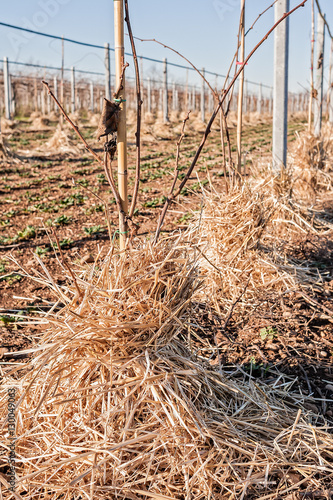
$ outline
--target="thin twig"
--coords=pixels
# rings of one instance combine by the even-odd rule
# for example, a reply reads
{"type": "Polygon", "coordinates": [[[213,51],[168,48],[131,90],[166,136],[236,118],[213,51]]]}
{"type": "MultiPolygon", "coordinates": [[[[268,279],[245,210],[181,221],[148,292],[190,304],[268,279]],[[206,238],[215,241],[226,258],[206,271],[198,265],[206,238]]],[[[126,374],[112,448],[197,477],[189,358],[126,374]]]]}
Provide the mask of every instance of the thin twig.
{"type": "MultiPolygon", "coordinates": [[[[233,87],[235,82],[244,69],[245,66],[252,56],[281,22],[282,22],[294,12],[305,5],[308,0],[303,0],[299,5],[284,14],[272,27],[251,51],[244,61],[240,68],[234,76],[227,88],[224,92],[218,104],[214,110],[204,132],[203,136],[191,164],[188,169],[188,170],[178,188],[167,200],[165,204],[167,211],[167,206],[177,197],[190,177],[199,158],[208,136],[210,134],[212,125],[229,92],[233,87]]],[[[158,241],[158,235],[161,229],[160,224],[156,230],[155,243],[158,241]]],[[[165,207],[163,209],[164,212],[165,207]]]]}
{"type": "Polygon", "coordinates": [[[113,95],[114,99],[118,99],[120,93],[122,89],[123,91],[123,82],[125,74],[125,71],[126,69],[129,65],[129,63],[124,63],[126,64],[123,64],[121,73],[120,78],[120,82],[118,88],[114,93],[113,95]]]}
{"type": "Polygon", "coordinates": [[[253,23],[248,29],[245,34],[245,37],[254,27],[254,26],[256,23],[260,18],[263,15],[270,9],[271,9],[278,0],[274,0],[272,4],[266,8],[263,12],[260,13],[253,23]]]}
{"type": "Polygon", "coordinates": [[[174,175],[172,184],[164,206],[160,215],[157,228],[156,230],[155,241],[159,238],[160,231],[164,221],[167,210],[172,198],[172,195],[178,179],[179,170],[179,166],[180,146],[185,134],[185,130],[186,122],[189,120],[190,110],[187,115],[183,121],[183,125],[182,127],[181,134],[177,143],[177,147],[175,163],[174,175]]]}
{"type": "Polygon", "coordinates": [[[141,87],[139,67],[135,45],[131,26],[130,22],[128,4],[128,0],[125,0],[125,22],[126,22],[130,39],[134,63],[136,79],[136,86],[137,108],[137,127],[135,135],[136,137],[136,162],[135,181],[130,209],[129,212],[129,217],[133,216],[137,200],[140,181],[140,167],[141,145],[140,135],[141,133],[142,104],[143,102],[141,96],[141,87]]]}
{"type": "Polygon", "coordinates": [[[224,176],[225,186],[226,184],[226,189],[227,195],[229,190],[227,180],[226,160],[226,154],[224,140],[223,121],[223,115],[225,116],[221,107],[220,112],[220,135],[222,151],[222,164],[224,176]]]}
{"type": "MultiPolygon", "coordinates": [[[[108,212],[108,207],[107,202],[106,202],[98,195],[86,186],[83,185],[80,181],[76,181],[82,188],[86,190],[91,194],[97,198],[103,205],[104,212],[107,223],[108,230],[109,234],[110,241],[112,242],[112,237],[111,224],[108,212]]],[[[73,180],[73,185],[74,183],[74,178],[73,180]]]]}
{"type": "Polygon", "coordinates": [[[217,99],[218,99],[218,95],[217,93],[212,87],[208,81],[202,73],[192,62],[179,52],[171,47],[153,38],[154,39],[142,39],[138,37],[133,37],[136,39],[142,42],[154,42],[175,53],[191,65],[191,66],[200,76],[205,82],[215,97],[217,99]]]}
{"type": "MultiPolygon", "coordinates": [[[[57,105],[62,113],[62,114],[66,120],[74,130],[82,141],[86,148],[102,167],[106,170],[104,162],[100,156],[92,149],[82,135],[78,128],[69,117],[64,109],[51,90],[48,83],[44,81],[42,81],[48,91],[48,93],[57,105]]],[[[117,189],[114,183],[110,182],[110,174],[107,177],[113,193],[119,212],[123,214],[120,197],[117,189]]]]}
{"type": "Polygon", "coordinates": [[[63,254],[58,237],[57,236],[56,232],[52,226],[51,230],[54,237],[56,241],[59,253],[60,259],[62,264],[68,271],[73,281],[78,294],[78,298],[82,296],[82,292],[79,287],[76,279],[73,272],[67,262],[63,254]]]}

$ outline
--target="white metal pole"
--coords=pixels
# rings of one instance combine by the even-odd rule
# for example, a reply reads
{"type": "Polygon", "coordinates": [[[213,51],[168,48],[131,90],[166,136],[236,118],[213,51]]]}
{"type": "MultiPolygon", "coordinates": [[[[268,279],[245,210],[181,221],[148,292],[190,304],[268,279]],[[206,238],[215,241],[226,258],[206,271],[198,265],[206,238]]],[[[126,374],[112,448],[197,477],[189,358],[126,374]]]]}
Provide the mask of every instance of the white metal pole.
{"type": "Polygon", "coordinates": [[[90,109],[93,114],[94,111],[94,85],[92,80],[90,83],[90,109]]]}
{"type": "MultiPolygon", "coordinates": [[[[278,171],[282,166],[286,166],[287,154],[287,129],[288,107],[288,63],[289,41],[289,17],[278,25],[274,33],[274,76],[273,99],[273,159],[273,169],[278,171]]],[[[275,21],[277,22],[289,8],[289,0],[278,0],[275,5],[275,21]]]]}
{"type": "Polygon", "coordinates": [[[148,78],[147,87],[147,109],[148,113],[151,113],[152,109],[151,102],[151,80],[152,79],[148,78]]]}
{"type": "Polygon", "coordinates": [[[11,114],[10,95],[10,91],[9,74],[8,59],[5,55],[3,62],[4,85],[5,101],[5,115],[6,119],[11,119],[11,114]]]}
{"type": "MultiPolygon", "coordinates": [[[[205,122],[205,83],[204,79],[202,79],[201,92],[201,121],[204,122],[205,122]]],[[[202,75],[205,76],[205,70],[206,69],[202,68],[202,75]]]]}

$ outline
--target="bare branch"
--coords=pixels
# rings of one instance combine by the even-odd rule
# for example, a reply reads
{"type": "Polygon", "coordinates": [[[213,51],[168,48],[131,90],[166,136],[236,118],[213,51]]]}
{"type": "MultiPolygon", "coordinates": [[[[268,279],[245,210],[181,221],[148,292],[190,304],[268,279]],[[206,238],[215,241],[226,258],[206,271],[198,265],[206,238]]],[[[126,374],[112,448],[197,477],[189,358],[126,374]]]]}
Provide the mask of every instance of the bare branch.
{"type": "MultiPolygon", "coordinates": [[[[195,166],[199,158],[208,136],[210,134],[212,125],[229,92],[232,89],[235,82],[244,69],[246,63],[250,60],[253,55],[269,36],[274,31],[276,27],[294,12],[305,5],[308,0],[304,0],[294,8],[284,14],[272,27],[251,51],[244,61],[240,68],[234,76],[227,88],[223,93],[222,97],[213,112],[204,132],[203,136],[193,159],[184,178],[176,191],[169,197],[165,203],[166,206],[177,197],[190,177],[195,166]]],[[[157,243],[158,237],[156,232],[155,241],[157,243]]]]}
{"type": "MultiPolygon", "coordinates": [[[[64,109],[55,96],[51,90],[48,83],[42,80],[43,85],[48,89],[48,93],[57,105],[62,113],[67,122],[68,122],[77,134],[87,149],[102,167],[106,170],[104,161],[89,145],[82,135],[78,128],[72,121],[67,114],[64,109]]],[[[116,188],[115,184],[110,181],[110,175],[107,177],[113,193],[113,195],[116,201],[117,207],[120,213],[123,213],[120,197],[117,189],[116,188]]]]}
{"type": "Polygon", "coordinates": [[[177,143],[177,147],[175,165],[173,181],[171,186],[170,191],[164,206],[160,215],[156,231],[155,238],[156,242],[158,238],[160,233],[161,228],[163,224],[168,207],[173,198],[172,197],[173,192],[178,178],[179,170],[178,165],[179,167],[180,146],[183,139],[185,135],[185,130],[186,122],[189,120],[190,110],[187,115],[183,121],[183,124],[180,137],[177,143]]]}
{"type": "Polygon", "coordinates": [[[130,208],[129,213],[129,217],[133,216],[137,200],[140,181],[140,167],[141,145],[140,134],[141,136],[141,127],[142,107],[141,88],[139,67],[134,39],[130,22],[128,4],[128,0],[125,0],[125,22],[126,22],[130,39],[134,63],[136,79],[136,86],[137,108],[137,127],[135,135],[136,137],[136,164],[135,181],[132,199],[130,208]]]}

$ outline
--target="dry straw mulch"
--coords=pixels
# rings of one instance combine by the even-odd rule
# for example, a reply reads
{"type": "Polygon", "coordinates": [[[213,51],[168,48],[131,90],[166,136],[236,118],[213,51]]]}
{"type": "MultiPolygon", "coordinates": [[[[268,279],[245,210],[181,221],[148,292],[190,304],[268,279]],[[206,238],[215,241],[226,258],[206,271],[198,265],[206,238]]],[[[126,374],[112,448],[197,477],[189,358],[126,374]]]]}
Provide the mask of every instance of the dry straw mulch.
{"type": "MultiPolygon", "coordinates": [[[[16,498],[71,499],[75,498],[174,499],[274,498],[300,488],[317,489],[329,487],[333,476],[333,438],[326,428],[311,425],[311,416],[302,411],[303,396],[281,375],[266,383],[244,380],[218,370],[196,357],[190,345],[178,336],[190,333],[192,304],[203,285],[196,251],[189,250],[183,238],[162,241],[154,248],[148,242],[143,248],[129,251],[123,258],[111,252],[103,261],[97,257],[94,264],[74,269],[76,284],[58,286],[40,260],[43,273],[39,271],[35,279],[49,284],[65,307],[57,314],[50,313],[43,321],[45,333],[22,377],[13,372],[5,375],[0,407],[1,423],[1,466],[6,464],[8,455],[7,428],[7,386],[17,386],[16,432],[17,476],[16,498]]],[[[8,499],[6,475],[0,473],[1,495],[8,499]]]]}
{"type": "Polygon", "coordinates": [[[77,155],[81,152],[80,145],[77,145],[73,138],[73,133],[69,130],[67,126],[65,127],[58,125],[54,133],[47,142],[37,149],[49,155],[54,155],[55,153],[62,154],[66,153],[67,155],[70,154],[77,155]]]}
{"type": "Polygon", "coordinates": [[[236,306],[243,309],[257,300],[262,290],[273,290],[278,294],[291,287],[312,285],[314,279],[313,270],[290,258],[288,251],[291,233],[326,230],[323,222],[314,219],[312,209],[295,201],[293,175],[267,176],[224,195],[207,195],[205,208],[190,231],[179,237],[169,237],[153,247],[148,241],[120,256],[113,247],[105,258],[98,256],[93,264],[75,265],[71,273],[63,269],[68,285],[59,285],[38,257],[39,267],[33,278],[52,289],[63,306],[59,312],[51,310],[41,321],[44,334],[23,372],[2,370],[3,380],[0,403],[0,498],[11,498],[8,490],[7,387],[17,387],[16,426],[16,499],[150,499],[199,500],[213,499],[262,500],[285,498],[297,491],[330,496],[333,479],[333,437],[330,430],[304,409],[305,398],[294,381],[278,373],[264,382],[242,375],[241,369],[229,374],[196,355],[192,335],[193,312],[199,301],[214,305],[222,317],[236,306]]]}
{"type": "Polygon", "coordinates": [[[313,210],[305,205],[295,201],[289,181],[289,177],[268,175],[265,179],[233,188],[228,195],[206,192],[203,189],[205,209],[195,217],[198,225],[195,243],[201,255],[200,263],[201,269],[205,276],[205,299],[213,302],[216,310],[220,314],[233,308],[233,312],[251,313],[252,307],[257,305],[265,294],[272,292],[277,296],[289,290],[307,286],[325,284],[325,277],[321,276],[317,268],[292,256],[294,239],[297,235],[322,234],[329,230],[330,225],[327,221],[316,218],[313,210]]]}

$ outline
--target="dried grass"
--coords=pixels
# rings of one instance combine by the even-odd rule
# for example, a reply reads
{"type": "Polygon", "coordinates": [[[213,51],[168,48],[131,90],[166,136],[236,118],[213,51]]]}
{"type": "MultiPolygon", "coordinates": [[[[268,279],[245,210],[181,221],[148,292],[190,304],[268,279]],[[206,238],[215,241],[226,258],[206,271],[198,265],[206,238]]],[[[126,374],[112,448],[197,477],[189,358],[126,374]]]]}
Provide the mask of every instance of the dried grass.
{"type": "MultiPolygon", "coordinates": [[[[320,427],[314,415],[304,410],[305,398],[294,385],[295,381],[277,372],[266,381],[255,381],[240,370],[227,373],[196,356],[191,343],[191,320],[198,300],[213,303],[220,314],[229,312],[235,306],[244,309],[254,304],[263,291],[279,293],[287,288],[319,282],[311,268],[289,257],[287,248],[291,232],[317,232],[325,227],[314,220],[312,210],[294,201],[295,190],[291,173],[275,177],[266,172],[249,186],[236,187],[227,195],[205,194],[205,207],[192,228],[182,236],[167,238],[154,247],[148,242],[120,257],[112,247],[107,257],[97,256],[94,264],[76,265],[71,276],[64,268],[68,285],[58,285],[42,261],[36,256],[41,269],[33,278],[53,290],[63,307],[58,313],[51,311],[41,320],[43,335],[23,373],[5,372],[0,401],[0,466],[6,466],[8,456],[7,423],[7,387],[17,386],[16,431],[17,499],[129,499],[220,500],[256,498],[260,500],[284,498],[296,491],[327,492],[332,484],[333,436],[326,427],[320,427]]],[[[0,497],[9,498],[8,477],[0,472],[0,497]]]]}
{"type": "Polygon", "coordinates": [[[49,140],[44,144],[39,147],[39,150],[45,152],[52,154],[57,153],[64,153],[77,155],[80,154],[80,149],[73,139],[73,135],[71,131],[67,128],[63,128],[59,125],[58,125],[55,132],[49,140]]]}
{"type": "Polygon", "coordinates": [[[12,162],[16,162],[20,161],[20,159],[15,153],[11,151],[10,147],[3,135],[0,132],[0,160],[3,161],[12,162]]]}
{"type": "Polygon", "coordinates": [[[35,130],[39,131],[44,130],[48,130],[50,129],[49,124],[50,126],[50,120],[48,117],[44,116],[38,116],[32,120],[30,127],[31,130],[35,130]]]}
{"type": "Polygon", "coordinates": [[[14,120],[10,120],[2,117],[1,120],[1,132],[4,133],[13,132],[13,131],[17,126],[17,122],[14,120]]]}
{"type": "Polygon", "coordinates": [[[291,162],[294,173],[294,188],[300,195],[309,194],[313,196],[314,192],[332,190],[333,186],[332,182],[333,162],[333,127],[328,123],[323,124],[321,136],[317,137],[310,133],[306,132],[297,135],[297,140],[295,141],[293,150],[291,154],[291,162]]]}
{"type": "Polygon", "coordinates": [[[197,223],[199,227],[197,239],[195,243],[201,253],[200,265],[205,275],[205,295],[210,298],[219,314],[228,314],[232,307],[235,315],[251,314],[252,308],[257,306],[263,296],[271,293],[277,296],[291,289],[310,286],[316,284],[317,288],[324,284],[327,277],[321,275],[317,267],[311,266],[307,263],[292,256],[295,237],[311,233],[319,234],[327,231],[332,225],[321,218],[319,214],[306,204],[299,201],[306,192],[302,186],[295,187],[295,175],[291,169],[276,176],[270,170],[261,170],[260,176],[241,186],[237,185],[227,194],[214,194],[205,192],[204,209],[197,217],[197,223]]]}
{"type": "MultiPolygon", "coordinates": [[[[43,321],[44,335],[22,378],[17,379],[14,372],[5,376],[6,385],[18,387],[19,402],[16,410],[17,498],[34,499],[113,498],[136,499],[245,499],[247,494],[263,499],[296,490],[303,484],[317,489],[329,484],[332,474],[333,437],[323,428],[311,426],[311,416],[302,413],[303,395],[292,390],[293,382],[278,374],[270,383],[256,383],[216,369],[196,358],[189,345],[179,339],[179,333],[186,331],[191,318],[192,304],[203,285],[194,251],[188,249],[187,240],[193,237],[188,233],[184,239],[161,241],[156,248],[147,244],[140,249],[130,251],[122,258],[112,252],[103,260],[97,257],[94,265],[76,268],[75,273],[80,296],[73,285],[60,288],[40,261],[45,277],[38,273],[37,280],[48,284],[66,305],[58,315],[50,313],[43,321]]],[[[3,391],[0,403],[1,427],[1,464],[5,465],[8,446],[6,439],[7,393],[3,391]]],[[[3,496],[7,498],[6,489],[1,486],[3,496]]]]}

